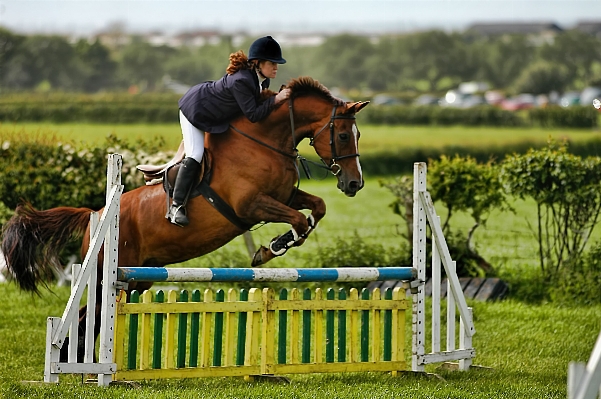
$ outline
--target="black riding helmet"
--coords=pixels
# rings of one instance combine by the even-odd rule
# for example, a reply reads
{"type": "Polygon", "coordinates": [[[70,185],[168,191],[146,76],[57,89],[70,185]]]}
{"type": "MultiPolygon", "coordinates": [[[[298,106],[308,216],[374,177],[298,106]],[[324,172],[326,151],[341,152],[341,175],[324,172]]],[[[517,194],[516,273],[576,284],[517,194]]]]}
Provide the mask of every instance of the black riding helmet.
{"type": "Polygon", "coordinates": [[[249,48],[249,52],[248,59],[251,60],[257,59],[261,60],[265,60],[273,62],[280,64],[285,64],[286,60],[282,58],[282,54],[280,46],[271,36],[265,36],[254,41],[249,48]]]}

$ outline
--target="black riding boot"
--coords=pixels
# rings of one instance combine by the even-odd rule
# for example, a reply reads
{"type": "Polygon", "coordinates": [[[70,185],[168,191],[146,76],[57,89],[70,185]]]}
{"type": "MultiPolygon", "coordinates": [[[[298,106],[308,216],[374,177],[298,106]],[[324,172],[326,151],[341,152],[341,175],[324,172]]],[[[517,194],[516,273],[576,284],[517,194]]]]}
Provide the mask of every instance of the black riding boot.
{"type": "Polygon", "coordinates": [[[172,223],[182,227],[189,225],[189,220],[187,216],[185,207],[189,196],[193,186],[197,181],[201,166],[194,158],[187,157],[182,162],[175,182],[173,196],[173,201],[167,217],[172,223]]]}

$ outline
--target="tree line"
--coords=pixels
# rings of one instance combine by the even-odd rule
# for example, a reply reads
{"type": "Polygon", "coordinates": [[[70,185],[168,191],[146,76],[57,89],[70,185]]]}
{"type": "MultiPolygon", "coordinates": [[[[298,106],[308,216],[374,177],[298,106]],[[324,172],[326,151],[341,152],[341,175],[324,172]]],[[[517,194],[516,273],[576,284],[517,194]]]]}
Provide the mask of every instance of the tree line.
{"type": "MultiPolygon", "coordinates": [[[[360,35],[342,34],[327,37],[321,45],[309,47],[283,47],[288,63],[282,66],[272,89],[292,78],[308,74],[331,88],[338,88],[346,92],[363,91],[398,93],[408,92],[419,93],[424,92],[441,93],[464,81],[487,81],[491,87],[511,93],[525,92],[537,94],[578,90],[591,85],[601,86],[601,39],[577,30],[568,30],[558,34],[553,41],[541,45],[525,35],[507,35],[500,37],[479,36],[470,32],[454,33],[433,30],[406,34],[384,35],[375,40],[360,35]]],[[[204,81],[217,79],[225,73],[230,53],[239,49],[247,50],[252,38],[236,48],[226,35],[219,44],[194,47],[153,46],[142,38],[134,36],[128,44],[109,48],[97,40],[80,39],[74,42],[57,35],[21,35],[0,27],[0,93],[35,90],[56,90],[72,92],[122,91],[133,87],[145,91],[162,91],[173,81],[189,86],[204,81]]]]}

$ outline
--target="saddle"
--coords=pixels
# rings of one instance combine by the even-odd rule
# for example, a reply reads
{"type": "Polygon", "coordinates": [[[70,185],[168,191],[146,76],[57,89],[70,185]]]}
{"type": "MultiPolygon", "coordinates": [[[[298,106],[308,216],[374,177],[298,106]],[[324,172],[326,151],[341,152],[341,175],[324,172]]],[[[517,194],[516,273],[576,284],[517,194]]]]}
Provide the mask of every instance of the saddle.
{"type": "MultiPolygon", "coordinates": [[[[250,229],[255,224],[250,224],[239,218],[229,204],[228,204],[210,187],[212,158],[209,151],[205,151],[201,163],[201,169],[199,175],[197,184],[193,187],[189,195],[188,199],[194,198],[202,195],[210,204],[232,223],[239,228],[246,231],[250,229]]],[[[185,153],[184,146],[182,141],[178,150],[174,157],[167,163],[160,165],[138,165],[137,169],[143,173],[146,185],[155,185],[161,183],[166,194],[166,212],[168,213],[173,194],[176,179],[185,153]]]]}

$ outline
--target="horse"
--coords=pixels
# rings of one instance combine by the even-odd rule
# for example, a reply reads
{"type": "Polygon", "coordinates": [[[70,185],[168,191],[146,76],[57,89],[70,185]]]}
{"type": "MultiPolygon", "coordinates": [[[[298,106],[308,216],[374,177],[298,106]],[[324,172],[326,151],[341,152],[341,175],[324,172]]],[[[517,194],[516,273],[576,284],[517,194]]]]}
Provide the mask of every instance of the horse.
{"type": "MultiPolygon", "coordinates": [[[[245,232],[244,227],[264,222],[287,223],[292,227],[289,232],[273,239],[268,248],[262,245],[252,260],[253,266],[262,265],[277,256],[282,256],[291,246],[300,246],[327,212],[323,199],[299,189],[298,143],[307,138],[324,164],[337,178],[337,188],[352,198],[364,185],[358,150],[359,133],[354,116],[370,102],[347,102],[333,96],[327,88],[312,78],[301,77],[288,82],[290,98],[275,108],[265,120],[253,123],[242,116],[231,122],[229,130],[221,134],[208,134],[205,146],[211,160],[211,188],[227,204],[243,224],[234,223],[214,208],[203,195],[188,200],[187,211],[190,222],[184,229],[165,220],[165,189],[160,185],[145,185],[125,193],[121,196],[118,257],[119,267],[158,267],[186,261],[214,251],[245,232]],[[306,216],[299,210],[310,210],[310,216],[306,216]]],[[[81,251],[83,259],[90,243],[89,217],[92,210],[87,208],[61,207],[40,211],[25,203],[17,206],[14,216],[4,225],[1,245],[9,270],[21,289],[39,294],[40,283],[44,284],[61,249],[75,237],[83,237],[81,251]]],[[[149,289],[153,283],[131,282],[127,291],[149,289]]],[[[99,251],[97,284],[101,284],[103,251],[99,251]]],[[[86,306],[80,309],[80,331],[84,331],[86,306]]],[[[100,315],[100,297],[95,308],[97,321],[100,315]]],[[[268,90],[267,96],[277,94],[268,90]]]]}

